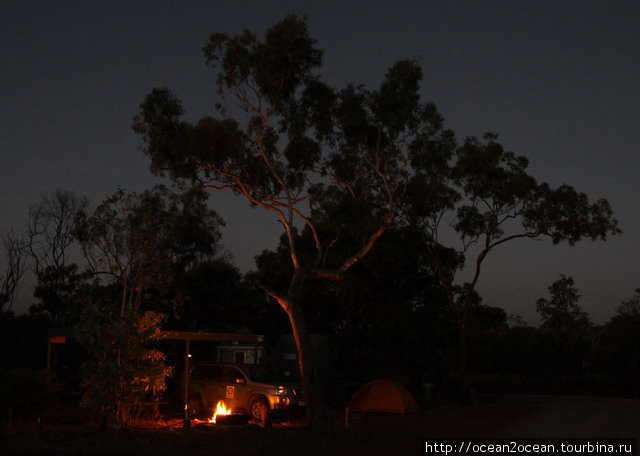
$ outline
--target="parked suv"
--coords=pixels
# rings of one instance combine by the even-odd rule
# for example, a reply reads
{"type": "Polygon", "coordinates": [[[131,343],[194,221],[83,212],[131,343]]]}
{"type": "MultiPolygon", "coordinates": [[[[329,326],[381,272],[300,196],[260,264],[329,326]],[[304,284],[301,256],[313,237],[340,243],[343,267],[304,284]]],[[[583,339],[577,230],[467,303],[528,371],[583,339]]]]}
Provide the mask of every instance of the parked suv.
{"type": "Polygon", "coordinates": [[[304,406],[300,387],[276,382],[262,367],[228,364],[195,364],[190,371],[187,404],[188,408],[198,415],[215,409],[217,402],[221,401],[234,412],[248,413],[254,421],[263,422],[272,411],[304,406]]]}

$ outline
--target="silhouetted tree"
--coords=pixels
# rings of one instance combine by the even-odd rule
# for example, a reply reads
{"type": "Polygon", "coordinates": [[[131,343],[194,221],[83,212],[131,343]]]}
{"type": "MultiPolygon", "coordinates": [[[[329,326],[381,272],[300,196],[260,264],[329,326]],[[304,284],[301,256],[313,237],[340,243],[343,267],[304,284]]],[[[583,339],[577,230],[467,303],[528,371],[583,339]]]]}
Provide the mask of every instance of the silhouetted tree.
{"type": "Polygon", "coordinates": [[[264,295],[261,291],[256,289],[253,283],[246,282],[237,268],[227,258],[217,258],[200,262],[193,267],[178,274],[172,286],[173,292],[179,301],[165,326],[180,330],[219,332],[256,332],[264,335],[264,329],[258,329],[262,321],[261,307],[256,300],[264,300],[264,295]]]}
{"type": "Polygon", "coordinates": [[[2,262],[3,269],[0,278],[0,313],[9,313],[15,303],[16,297],[20,282],[26,270],[26,253],[24,240],[18,235],[11,231],[0,233],[0,248],[2,248],[2,262]]]}
{"type": "Polygon", "coordinates": [[[543,321],[541,328],[559,334],[572,333],[589,327],[591,323],[586,312],[582,310],[578,304],[580,297],[572,277],[561,274],[560,279],[552,284],[549,288],[551,299],[541,298],[536,302],[536,310],[540,315],[543,321]]]}
{"type": "Polygon", "coordinates": [[[193,190],[183,194],[176,194],[161,186],[139,193],[127,193],[121,189],[108,197],[90,213],[79,212],[76,222],[75,234],[81,246],[91,273],[103,279],[103,283],[116,283],[122,288],[121,308],[154,306],[173,297],[168,295],[173,278],[181,271],[189,270],[203,261],[215,258],[217,254],[217,243],[220,237],[219,230],[222,221],[215,212],[206,206],[206,194],[199,190],[193,190]]]}
{"type": "Polygon", "coordinates": [[[552,189],[545,183],[540,184],[527,173],[528,159],[504,150],[494,134],[486,134],[484,143],[472,137],[456,148],[451,144],[434,149],[416,149],[411,157],[415,172],[408,188],[405,216],[407,220],[422,236],[427,253],[440,279],[448,302],[459,327],[460,343],[459,369],[463,391],[468,389],[466,342],[466,331],[470,304],[480,276],[483,262],[492,250],[515,239],[531,239],[550,238],[554,244],[565,241],[572,245],[584,238],[595,240],[621,233],[607,201],[602,199],[590,204],[586,195],[567,185],[552,189]],[[456,275],[468,267],[471,273],[471,281],[456,286],[456,275]],[[448,247],[445,243],[450,243],[452,233],[459,241],[458,247],[448,247]]]}
{"type": "Polygon", "coordinates": [[[595,359],[596,364],[596,370],[617,382],[617,392],[630,392],[636,395],[640,394],[640,288],[638,288],[630,299],[622,303],[617,309],[615,314],[603,328],[595,359]]]}
{"type": "Polygon", "coordinates": [[[551,349],[549,354],[551,367],[554,371],[571,371],[580,374],[590,349],[590,333],[591,323],[587,313],[582,310],[578,304],[580,296],[571,276],[561,275],[559,280],[555,282],[549,287],[551,299],[541,298],[536,302],[536,309],[542,318],[541,332],[549,337],[551,341],[551,349]]]}
{"type": "Polygon", "coordinates": [[[206,196],[202,191],[194,190],[181,195],[174,194],[161,185],[140,194],[118,191],[108,197],[89,214],[82,211],[78,213],[74,234],[80,243],[91,271],[95,278],[95,285],[86,298],[89,302],[85,307],[77,332],[90,357],[84,367],[84,386],[83,403],[105,417],[110,416],[116,425],[126,419],[128,414],[151,389],[161,387],[171,370],[165,365],[163,353],[148,347],[148,343],[157,339],[163,314],[150,309],[167,308],[168,303],[174,301],[170,286],[176,271],[193,268],[205,258],[213,257],[219,237],[218,228],[221,222],[216,213],[206,207],[206,196]]]}
{"type": "Polygon", "coordinates": [[[30,310],[35,313],[48,315],[53,325],[70,327],[77,322],[79,311],[73,297],[73,291],[85,278],[75,263],[70,261],[74,240],[73,234],[75,217],[78,212],[85,209],[87,205],[87,198],[80,198],[71,192],[58,189],[50,195],[44,194],[38,204],[30,207],[26,233],[28,251],[37,281],[35,296],[41,300],[30,310]]]}
{"type": "Polygon", "coordinates": [[[68,265],[46,267],[37,277],[37,282],[32,295],[40,301],[29,307],[29,313],[33,315],[43,315],[49,319],[50,325],[69,328],[73,327],[78,321],[82,308],[82,303],[78,298],[78,294],[81,288],[86,285],[90,275],[84,271],[80,272],[77,263],[72,263],[68,265]]]}
{"type": "Polygon", "coordinates": [[[231,118],[221,109],[221,118],[205,117],[195,124],[184,122],[182,105],[168,89],[155,89],[145,98],[133,128],[144,137],[146,154],[151,157],[151,171],[180,180],[189,179],[208,189],[229,190],[246,198],[251,204],[272,212],[282,224],[287,240],[286,247],[292,271],[286,285],[277,289],[261,286],[286,311],[297,345],[309,422],[325,425],[324,402],[315,369],[315,357],[300,297],[306,282],[311,279],[341,280],[345,272],[361,261],[394,220],[406,173],[409,150],[439,141],[444,134],[435,106],[420,103],[419,83],[423,73],[413,61],[403,61],[391,66],[378,90],[370,91],[356,84],[337,91],[320,81],[312,72],[321,65],[322,52],[308,35],[306,23],[298,17],[289,16],[268,30],[263,41],[248,30],[234,37],[223,34],[213,34],[203,49],[208,63],[218,68],[218,93],[232,98],[246,115],[231,118]],[[346,205],[354,209],[354,214],[365,212],[375,217],[344,219],[331,236],[325,238],[319,224],[328,207],[346,205]],[[332,249],[343,240],[340,228],[347,227],[356,222],[361,235],[342,258],[331,257],[332,249]],[[307,257],[296,240],[295,229],[298,224],[309,230],[313,253],[307,257]]]}

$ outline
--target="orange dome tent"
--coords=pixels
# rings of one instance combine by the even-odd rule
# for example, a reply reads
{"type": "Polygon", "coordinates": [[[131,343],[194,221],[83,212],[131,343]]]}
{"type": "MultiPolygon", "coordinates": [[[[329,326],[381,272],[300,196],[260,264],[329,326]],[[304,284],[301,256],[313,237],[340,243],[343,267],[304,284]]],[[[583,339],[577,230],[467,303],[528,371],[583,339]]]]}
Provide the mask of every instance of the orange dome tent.
{"type": "Polygon", "coordinates": [[[371,382],[363,386],[354,394],[349,403],[349,409],[354,412],[366,411],[394,413],[407,413],[417,411],[418,407],[416,401],[409,391],[397,382],[382,379],[371,382]]]}

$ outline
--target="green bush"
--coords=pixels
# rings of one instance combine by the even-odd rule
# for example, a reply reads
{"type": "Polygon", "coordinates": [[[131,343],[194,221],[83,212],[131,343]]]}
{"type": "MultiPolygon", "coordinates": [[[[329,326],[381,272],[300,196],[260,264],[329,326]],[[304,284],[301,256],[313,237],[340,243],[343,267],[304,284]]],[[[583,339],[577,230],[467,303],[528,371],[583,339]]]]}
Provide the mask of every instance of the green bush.
{"type": "Polygon", "coordinates": [[[88,353],[88,359],[82,367],[84,393],[81,404],[105,419],[111,418],[115,426],[127,421],[135,408],[155,390],[160,391],[164,389],[165,381],[172,371],[171,367],[165,365],[165,355],[149,346],[157,340],[160,332],[159,326],[163,315],[152,312],[140,312],[131,307],[126,308],[121,316],[116,312],[110,312],[108,307],[100,309],[96,306],[89,306],[85,309],[81,323],[77,329],[77,337],[88,353]]]}

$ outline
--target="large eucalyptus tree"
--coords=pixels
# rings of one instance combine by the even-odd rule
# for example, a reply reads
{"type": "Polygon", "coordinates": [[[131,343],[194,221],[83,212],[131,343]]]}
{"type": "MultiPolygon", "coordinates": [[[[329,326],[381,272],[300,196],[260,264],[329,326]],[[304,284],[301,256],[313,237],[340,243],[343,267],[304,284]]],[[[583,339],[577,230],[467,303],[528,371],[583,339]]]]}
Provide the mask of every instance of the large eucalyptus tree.
{"type": "Polygon", "coordinates": [[[204,117],[194,124],[184,121],[182,103],[166,88],[152,90],[141,105],[140,113],[134,120],[134,130],[144,137],[144,151],[151,158],[151,172],[178,180],[196,181],[202,188],[231,191],[273,214],[282,224],[292,268],[289,283],[280,289],[261,288],[287,313],[297,346],[309,421],[313,424],[324,424],[324,402],[316,369],[315,356],[300,299],[304,284],[311,279],[338,280],[370,251],[376,241],[394,221],[407,176],[410,151],[450,143],[453,135],[442,129],[442,120],[433,105],[420,102],[421,69],[412,61],[400,61],[389,69],[378,89],[372,91],[354,83],[338,90],[322,82],[314,72],[321,66],[322,53],[315,40],[309,37],[305,21],[295,16],[289,16],[268,30],[262,40],[248,30],[236,36],[213,34],[203,49],[207,63],[217,69],[217,83],[222,101],[231,100],[241,111],[232,117],[224,108],[214,117],[204,117]],[[340,232],[358,223],[360,240],[339,251],[347,253],[339,257],[330,249],[342,240],[340,232]],[[295,231],[302,228],[310,231],[314,254],[304,254],[295,231]],[[350,207],[353,217],[327,223],[337,207],[350,207]],[[368,217],[355,217],[359,213],[367,213],[368,217]]]}

